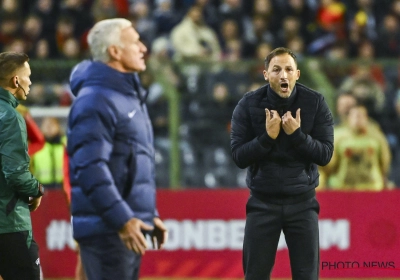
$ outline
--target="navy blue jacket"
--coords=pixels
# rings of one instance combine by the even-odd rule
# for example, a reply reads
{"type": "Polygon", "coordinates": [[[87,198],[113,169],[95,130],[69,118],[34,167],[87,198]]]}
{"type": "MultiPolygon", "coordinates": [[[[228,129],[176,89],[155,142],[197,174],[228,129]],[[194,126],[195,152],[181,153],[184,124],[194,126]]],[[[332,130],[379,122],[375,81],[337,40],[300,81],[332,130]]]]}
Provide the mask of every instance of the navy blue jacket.
{"type": "Polygon", "coordinates": [[[72,92],[77,96],[72,105],[68,121],[68,137],[67,150],[69,158],[71,189],[71,205],[73,229],[75,239],[104,234],[115,233],[131,218],[136,217],[151,225],[156,214],[153,134],[151,124],[138,81],[137,74],[123,73],[117,71],[103,63],[86,60],[75,66],[71,74],[70,81],[72,92]]]}
{"type": "Polygon", "coordinates": [[[279,96],[267,85],[256,90],[245,94],[236,107],[232,116],[231,147],[233,159],[239,168],[248,168],[246,182],[252,192],[269,195],[295,195],[304,193],[318,186],[319,182],[319,175],[317,165],[325,165],[329,163],[333,153],[333,118],[323,96],[319,93],[297,83],[290,97],[286,99],[279,96]],[[266,119],[265,108],[278,111],[281,116],[289,110],[295,118],[297,109],[301,108],[301,127],[289,136],[281,129],[277,138],[273,139],[268,136],[265,123],[266,119]]]}

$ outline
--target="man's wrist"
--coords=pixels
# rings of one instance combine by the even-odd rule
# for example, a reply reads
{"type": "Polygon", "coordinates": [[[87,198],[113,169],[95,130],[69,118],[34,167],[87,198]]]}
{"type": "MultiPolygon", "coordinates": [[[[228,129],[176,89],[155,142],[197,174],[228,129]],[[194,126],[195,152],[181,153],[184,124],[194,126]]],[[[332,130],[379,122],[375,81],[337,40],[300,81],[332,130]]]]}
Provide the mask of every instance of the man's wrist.
{"type": "Polygon", "coordinates": [[[38,183],[38,192],[36,196],[34,197],[36,198],[40,197],[44,195],[44,186],[40,183],[38,183]]]}

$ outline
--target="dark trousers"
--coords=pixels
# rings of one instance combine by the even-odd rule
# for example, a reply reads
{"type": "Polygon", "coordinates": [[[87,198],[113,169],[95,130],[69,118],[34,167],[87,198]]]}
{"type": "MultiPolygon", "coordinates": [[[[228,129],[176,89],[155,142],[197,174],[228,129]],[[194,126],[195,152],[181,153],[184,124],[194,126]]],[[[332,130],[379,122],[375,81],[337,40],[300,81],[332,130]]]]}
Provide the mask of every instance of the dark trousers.
{"type": "Polygon", "coordinates": [[[82,262],[88,280],[137,280],[139,276],[139,270],[142,257],[127,249],[117,234],[114,235],[97,236],[84,239],[78,240],[82,262]]]}
{"type": "Polygon", "coordinates": [[[288,248],[292,275],[292,280],[318,280],[319,270],[319,232],[318,223],[319,203],[314,196],[303,201],[292,204],[276,204],[267,202],[255,197],[251,195],[246,206],[246,223],[243,250],[243,267],[246,280],[251,280],[270,279],[270,277],[275,260],[277,248],[281,231],[283,231],[288,248]]]}
{"type": "Polygon", "coordinates": [[[29,233],[28,231],[9,233],[0,234],[0,274],[4,280],[40,280],[40,264],[38,251],[39,251],[37,243],[32,239],[28,248],[27,240],[29,233]]]}

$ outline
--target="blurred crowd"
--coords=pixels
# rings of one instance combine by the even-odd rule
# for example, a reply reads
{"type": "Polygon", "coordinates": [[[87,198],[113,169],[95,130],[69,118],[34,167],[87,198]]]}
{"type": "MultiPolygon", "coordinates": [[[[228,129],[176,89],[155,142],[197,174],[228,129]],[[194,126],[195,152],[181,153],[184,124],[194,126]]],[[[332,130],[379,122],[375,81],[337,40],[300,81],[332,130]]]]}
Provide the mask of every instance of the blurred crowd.
{"type": "MultiPolygon", "coordinates": [[[[163,73],[180,95],[182,123],[180,127],[183,186],[245,186],[245,173],[234,166],[230,156],[229,145],[230,120],[234,106],[243,94],[262,84],[262,61],[274,47],[285,46],[293,50],[301,63],[303,58],[316,57],[328,62],[320,66],[335,89],[336,134],[342,137],[335,137],[337,148],[332,164],[321,171],[321,186],[334,189],[346,185],[349,190],[365,183],[377,190],[400,185],[400,175],[394,171],[400,166],[400,67],[394,63],[383,64],[376,61],[399,59],[400,55],[400,0],[151,0],[2,0],[0,10],[0,51],[24,51],[33,59],[46,61],[50,59],[79,60],[89,56],[86,40],[88,31],[94,23],[105,18],[124,17],[131,20],[148,49],[148,65],[163,73]],[[230,66],[202,70],[196,63],[207,61],[240,63],[245,60],[260,61],[260,67],[230,66]],[[364,170],[363,181],[354,183],[355,170],[364,170]]],[[[158,174],[159,186],[168,185],[169,146],[168,137],[168,100],[162,87],[156,80],[153,73],[147,71],[141,74],[142,85],[149,91],[148,102],[156,136],[156,159],[159,165],[158,174]]],[[[66,75],[64,83],[34,79],[27,105],[46,106],[69,106],[72,100],[66,75]]]]}
{"type": "Polygon", "coordinates": [[[86,35],[91,26],[99,20],[114,17],[124,17],[131,20],[150,50],[160,45],[159,40],[168,41],[170,55],[177,59],[188,57],[200,57],[218,60],[225,60],[264,57],[271,48],[284,45],[292,49],[300,56],[319,56],[334,58],[338,56],[357,57],[363,54],[365,48],[372,48],[374,57],[397,57],[400,53],[400,0],[394,0],[245,0],[62,0],[2,0],[0,11],[0,51],[15,50],[27,52],[31,57],[40,59],[57,58],[77,59],[87,56],[86,35]]]}

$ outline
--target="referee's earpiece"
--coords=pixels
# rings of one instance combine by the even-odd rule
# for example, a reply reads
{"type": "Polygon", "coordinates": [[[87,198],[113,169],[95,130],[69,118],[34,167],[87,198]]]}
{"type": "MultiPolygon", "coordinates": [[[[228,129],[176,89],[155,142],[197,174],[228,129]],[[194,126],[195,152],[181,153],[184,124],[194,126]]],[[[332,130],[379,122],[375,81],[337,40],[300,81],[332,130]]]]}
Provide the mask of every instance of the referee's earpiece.
{"type": "Polygon", "coordinates": [[[21,85],[20,87],[18,80],[16,80],[16,84],[18,88],[22,89],[25,95],[26,98],[27,94],[25,90],[21,85]]]}

